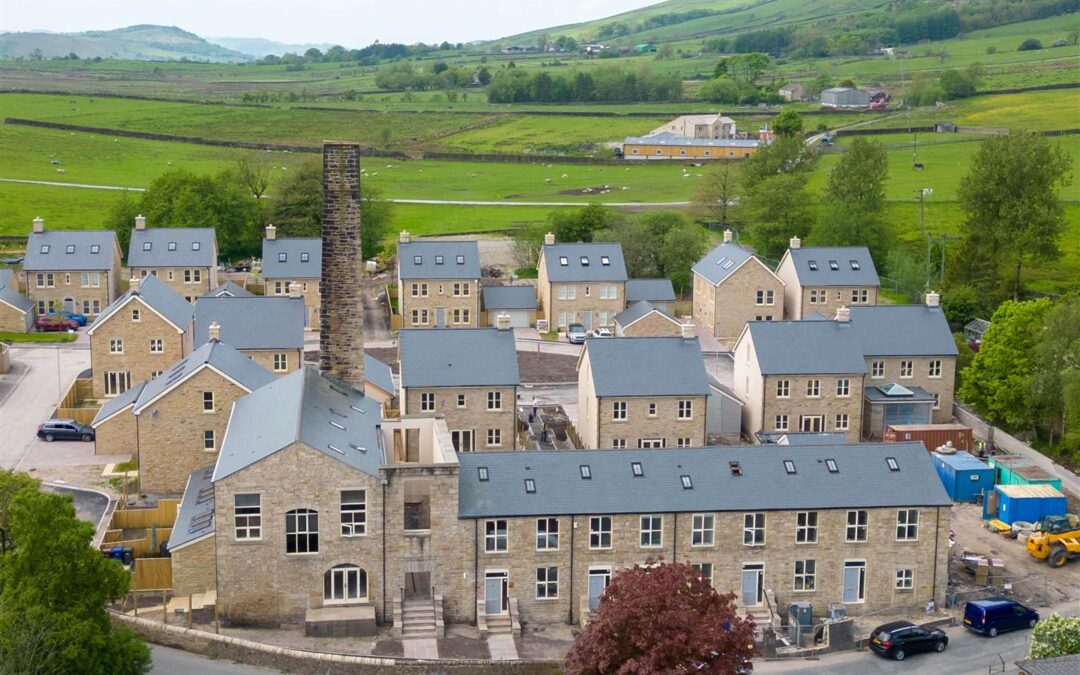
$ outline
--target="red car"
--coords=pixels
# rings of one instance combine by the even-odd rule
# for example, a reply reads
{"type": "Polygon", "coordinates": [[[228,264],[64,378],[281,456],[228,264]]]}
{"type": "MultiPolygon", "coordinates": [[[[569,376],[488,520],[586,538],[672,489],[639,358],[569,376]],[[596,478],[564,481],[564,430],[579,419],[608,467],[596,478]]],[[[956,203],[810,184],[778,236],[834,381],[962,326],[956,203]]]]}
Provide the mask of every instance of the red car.
{"type": "Polygon", "coordinates": [[[35,323],[38,331],[43,332],[53,331],[57,332],[77,329],[79,325],[77,321],[65,318],[63,315],[55,314],[38,316],[35,323]]]}

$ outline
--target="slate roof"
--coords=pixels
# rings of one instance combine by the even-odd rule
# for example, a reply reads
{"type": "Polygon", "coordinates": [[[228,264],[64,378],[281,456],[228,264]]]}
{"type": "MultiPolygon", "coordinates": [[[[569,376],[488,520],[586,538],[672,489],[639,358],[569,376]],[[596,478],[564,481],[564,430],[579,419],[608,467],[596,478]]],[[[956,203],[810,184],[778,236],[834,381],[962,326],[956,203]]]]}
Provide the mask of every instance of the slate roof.
{"type": "Polygon", "coordinates": [[[322,242],[321,238],[279,238],[274,240],[264,239],[262,245],[262,277],[269,279],[321,278],[322,242]],[[281,260],[283,254],[285,259],[281,260]]]}
{"type": "Polygon", "coordinates": [[[493,328],[471,328],[467,329],[404,329],[399,332],[400,375],[402,387],[509,386],[518,386],[520,381],[513,331],[493,328]]]}
{"type": "Polygon", "coordinates": [[[10,284],[13,277],[13,271],[8,268],[0,268],[0,288],[6,287],[10,284]]]}
{"type": "Polygon", "coordinates": [[[797,277],[801,286],[879,286],[880,282],[869,250],[864,246],[856,247],[804,247],[788,250],[787,254],[791,257],[797,277]],[[836,270],[832,269],[832,263],[836,264],[836,270]]]}
{"type": "Polygon", "coordinates": [[[238,349],[303,349],[304,341],[305,309],[303,299],[284,296],[254,297],[203,297],[196,300],[194,311],[195,320],[194,341],[197,345],[209,340],[209,325],[216,321],[220,327],[220,340],[238,349]]]}
{"type": "Polygon", "coordinates": [[[708,377],[708,382],[710,387],[722,393],[728,397],[737,401],[742,405],[742,400],[734,390],[730,387],[721,382],[715,377],[710,374],[708,377]]]}
{"type": "Polygon", "coordinates": [[[39,233],[32,233],[28,236],[26,253],[22,268],[26,272],[67,270],[78,271],[108,270],[113,266],[118,245],[115,232],[108,230],[83,230],[67,231],[59,230],[51,231],[47,230],[39,233]],[[73,247],[72,252],[68,254],[69,246],[73,247]]]}
{"type": "Polygon", "coordinates": [[[646,450],[621,450],[460,453],[459,518],[642,513],[706,512],[952,506],[927,452],[920,442],[884,444],[847,444],[793,448],[777,445],[646,450]],[[535,493],[525,493],[525,478],[535,480],[535,493]],[[640,462],[643,476],[634,477],[631,462],[640,462]],[[787,473],[783,460],[793,460],[796,473],[787,473]],[[839,471],[831,473],[824,460],[833,459],[839,471]],[[591,479],[581,477],[581,465],[589,466],[591,479]],[[737,461],[742,475],[734,475],[729,463],[737,461]],[[895,458],[899,470],[891,471],[886,458],[895,458]],[[488,480],[481,482],[478,467],[486,467],[488,480]],[[681,476],[689,476],[692,488],[684,488],[681,476]]]}
{"type": "Polygon", "coordinates": [[[378,402],[319,373],[314,367],[305,366],[237,400],[234,405],[213,475],[213,481],[221,480],[297,441],[366,474],[377,476],[381,465],[385,460],[378,428],[381,421],[381,407],[378,402]]]}
{"type": "Polygon", "coordinates": [[[626,327],[650,313],[654,311],[658,312],[674,322],[679,323],[659,308],[655,307],[647,301],[639,300],[621,312],[615,315],[614,322],[621,326],[626,327]]]}
{"type": "Polygon", "coordinates": [[[189,476],[171,534],[167,546],[169,551],[173,551],[200,538],[215,533],[213,520],[215,503],[214,490],[211,480],[215,466],[211,465],[193,471],[189,476]]]}
{"type": "Polygon", "coordinates": [[[35,306],[35,302],[7,286],[0,283],[0,301],[11,306],[24,313],[24,314],[33,310],[35,306]]]}
{"type": "Polygon", "coordinates": [[[276,380],[275,376],[230,345],[219,341],[210,341],[200,347],[160,375],[147,382],[135,403],[133,411],[137,413],[156,399],[206,366],[217,370],[249,391],[253,391],[276,380]]]}
{"type": "Polygon", "coordinates": [[[865,356],[958,356],[958,349],[941,307],[929,307],[925,305],[888,305],[866,306],[849,306],[851,326],[865,356]]]}
{"type": "Polygon", "coordinates": [[[1080,653],[1071,655],[1038,659],[1027,659],[1015,661],[1015,665],[1026,675],[1074,675],[1080,671],[1080,653]]]}
{"type": "Polygon", "coordinates": [[[620,281],[627,281],[627,275],[621,245],[617,243],[584,243],[546,245],[541,249],[549,282],[620,281]],[[566,265],[561,264],[565,257],[566,265]],[[605,257],[609,263],[604,264],[605,257]]]}
{"type": "Polygon", "coordinates": [[[166,284],[154,275],[148,275],[141,278],[137,290],[130,289],[109,305],[88,329],[88,333],[92,334],[97,326],[128,302],[132,296],[138,296],[140,300],[157,312],[180,330],[186,331],[192,320],[194,310],[191,304],[166,284]]]}
{"type": "Polygon", "coordinates": [[[659,278],[655,279],[627,279],[625,295],[627,304],[642,300],[653,302],[674,302],[676,298],[671,280],[666,278],[659,278]]]}
{"type": "Polygon", "coordinates": [[[692,138],[679,135],[672,132],[663,132],[655,134],[637,137],[625,137],[624,145],[688,146],[717,147],[758,147],[761,142],[757,139],[736,139],[730,138],[716,139],[692,138]]]}
{"type": "Polygon", "coordinates": [[[474,241],[463,241],[439,240],[435,241],[416,241],[399,243],[398,253],[399,275],[401,279],[462,279],[475,280],[481,277],[478,242],[474,241]]]}
{"type": "Polygon", "coordinates": [[[746,325],[752,339],[757,360],[763,375],[834,374],[861,374],[867,372],[860,345],[850,325],[832,321],[752,321],[746,325]]]}
{"type": "Polygon", "coordinates": [[[392,395],[395,395],[396,389],[394,383],[392,370],[390,366],[377,359],[369,354],[365,353],[364,362],[364,380],[392,395]]]}
{"type": "Polygon", "coordinates": [[[216,267],[217,262],[216,234],[214,228],[149,228],[141,230],[132,229],[127,262],[130,267],[216,267]],[[146,249],[146,244],[150,244],[150,250],[146,249]]]}
{"type": "Polygon", "coordinates": [[[484,310],[499,310],[503,309],[526,310],[537,310],[536,286],[526,286],[482,286],[483,302],[484,310]]]}
{"type": "Polygon", "coordinates": [[[615,338],[587,340],[582,358],[588,356],[597,397],[622,397],[700,395],[707,396],[709,392],[708,380],[698,340],[679,337],[621,337],[615,338]]]}
{"type": "Polygon", "coordinates": [[[715,247],[693,266],[692,271],[698,274],[714,285],[718,284],[729,276],[743,263],[752,257],[751,253],[738,244],[729,242],[715,247]]]}
{"type": "Polygon", "coordinates": [[[117,413],[125,409],[133,406],[147,383],[146,381],[142,381],[126,390],[122,393],[112,398],[107,399],[89,426],[96,428],[100,424],[104,422],[117,413]]]}
{"type": "Polygon", "coordinates": [[[227,281],[203,297],[256,297],[255,294],[240,287],[231,281],[227,281]]]}

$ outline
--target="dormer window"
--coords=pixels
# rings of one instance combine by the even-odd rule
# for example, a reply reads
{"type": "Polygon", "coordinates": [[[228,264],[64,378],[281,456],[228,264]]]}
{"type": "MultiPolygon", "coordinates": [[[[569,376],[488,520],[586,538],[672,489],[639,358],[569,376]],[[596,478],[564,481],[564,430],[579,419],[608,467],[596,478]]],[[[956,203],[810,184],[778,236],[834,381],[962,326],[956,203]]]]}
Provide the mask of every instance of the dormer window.
{"type": "Polygon", "coordinates": [[[287,262],[287,252],[280,252],[278,255],[278,262],[284,263],[287,262]]]}
{"type": "Polygon", "coordinates": [[[456,256],[456,263],[459,265],[464,265],[465,263],[465,259],[463,255],[460,255],[456,256]]]}
{"type": "Polygon", "coordinates": [[[444,264],[444,256],[442,255],[436,255],[435,258],[435,263],[436,265],[440,265],[444,264]]]}
{"type": "Polygon", "coordinates": [[[90,253],[92,254],[96,254],[100,253],[100,245],[96,244],[92,244],[90,248],[90,253]]]}
{"type": "Polygon", "coordinates": [[[582,266],[589,266],[589,260],[587,256],[581,256],[580,258],[580,262],[582,266]]]}
{"type": "Polygon", "coordinates": [[[838,473],[838,466],[835,459],[826,459],[825,462],[827,469],[830,473],[838,473]]]}
{"type": "Polygon", "coordinates": [[[837,261],[835,260],[830,260],[829,263],[830,270],[837,271],[839,270],[839,266],[837,261]]]}
{"type": "Polygon", "coordinates": [[[48,254],[50,250],[50,245],[46,244],[42,244],[40,248],[40,253],[43,254],[48,254]]]}
{"type": "Polygon", "coordinates": [[[414,264],[419,265],[423,264],[422,263],[422,256],[418,255],[414,255],[413,260],[414,264]]]}
{"type": "Polygon", "coordinates": [[[633,477],[643,477],[643,467],[641,462],[632,462],[631,464],[632,472],[633,477]]]}
{"type": "Polygon", "coordinates": [[[478,481],[485,482],[489,481],[489,477],[488,468],[484,466],[480,466],[482,467],[478,467],[478,481]]]}
{"type": "Polygon", "coordinates": [[[592,476],[591,475],[591,467],[588,465],[580,465],[579,467],[580,475],[583,480],[590,480],[592,476]]]}
{"type": "Polygon", "coordinates": [[[66,248],[66,254],[74,254],[75,252],[75,245],[67,245],[66,248]]]}
{"type": "Polygon", "coordinates": [[[601,258],[600,258],[602,266],[609,266],[610,264],[610,258],[607,256],[601,256],[601,258]]]}
{"type": "Polygon", "coordinates": [[[306,263],[310,261],[310,256],[308,252],[301,252],[300,255],[300,260],[302,263],[306,263]]]}
{"type": "Polygon", "coordinates": [[[167,248],[169,251],[173,251],[177,250],[177,243],[175,242],[168,242],[168,244],[167,248]]]}
{"type": "Polygon", "coordinates": [[[150,251],[152,248],[152,242],[144,242],[143,245],[143,250],[146,251],[150,251]]]}
{"type": "Polygon", "coordinates": [[[534,494],[536,491],[536,485],[534,479],[528,478],[530,479],[525,479],[525,489],[526,493],[530,494],[534,494]]]}
{"type": "Polygon", "coordinates": [[[568,258],[565,256],[560,256],[559,260],[560,264],[560,266],[568,266],[568,258]]]}
{"type": "Polygon", "coordinates": [[[201,250],[201,242],[192,242],[192,246],[191,247],[193,251],[197,251],[201,250]]]}
{"type": "Polygon", "coordinates": [[[811,260],[807,262],[808,266],[811,271],[817,271],[818,269],[818,265],[816,261],[815,260],[811,260]]]}
{"type": "Polygon", "coordinates": [[[850,260],[850,263],[851,269],[857,271],[861,269],[861,265],[859,261],[852,259],[854,260],[850,260]]]}

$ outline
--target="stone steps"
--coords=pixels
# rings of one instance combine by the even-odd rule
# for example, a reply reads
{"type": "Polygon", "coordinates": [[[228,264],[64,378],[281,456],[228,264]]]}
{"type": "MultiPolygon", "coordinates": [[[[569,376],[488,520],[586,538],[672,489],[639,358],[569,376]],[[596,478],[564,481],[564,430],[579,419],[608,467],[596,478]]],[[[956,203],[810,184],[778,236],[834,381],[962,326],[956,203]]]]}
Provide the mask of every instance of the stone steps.
{"type": "Polygon", "coordinates": [[[489,634],[512,634],[513,628],[510,616],[505,614],[487,615],[486,620],[489,634]]]}
{"type": "Polygon", "coordinates": [[[402,606],[401,627],[401,635],[402,639],[429,638],[439,638],[435,609],[431,601],[427,600],[404,601],[402,606]]]}

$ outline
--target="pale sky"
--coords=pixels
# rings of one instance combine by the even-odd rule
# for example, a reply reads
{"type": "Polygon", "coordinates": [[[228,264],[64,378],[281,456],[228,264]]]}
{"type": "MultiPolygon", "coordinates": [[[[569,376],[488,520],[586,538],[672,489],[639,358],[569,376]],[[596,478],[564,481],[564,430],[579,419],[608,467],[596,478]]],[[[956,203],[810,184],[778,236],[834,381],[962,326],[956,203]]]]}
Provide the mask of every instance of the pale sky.
{"type": "Polygon", "coordinates": [[[110,29],[136,24],[174,25],[202,36],[260,37],[287,43],[334,43],[357,49],[378,40],[382,42],[465,42],[482,39],[493,39],[521,32],[599,18],[659,2],[654,0],[316,0],[306,2],[294,0],[0,0],[0,31],[34,31],[73,32],[110,29]]]}

